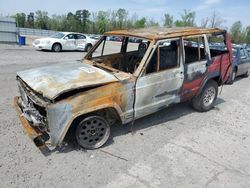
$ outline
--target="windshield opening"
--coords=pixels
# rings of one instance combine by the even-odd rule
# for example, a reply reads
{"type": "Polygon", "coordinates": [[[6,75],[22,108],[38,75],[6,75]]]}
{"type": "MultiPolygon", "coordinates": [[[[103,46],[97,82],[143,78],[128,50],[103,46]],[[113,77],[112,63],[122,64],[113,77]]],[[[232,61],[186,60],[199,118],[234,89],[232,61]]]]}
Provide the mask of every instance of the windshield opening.
{"type": "Polygon", "coordinates": [[[150,45],[150,41],[145,39],[126,36],[103,36],[101,40],[99,42],[94,51],[93,51],[85,57],[89,60],[92,60],[96,66],[102,66],[107,68],[111,68],[109,70],[113,72],[114,70],[119,71],[121,71],[129,73],[134,73],[138,67],[147,50],[149,45],[150,45]]]}
{"type": "Polygon", "coordinates": [[[59,32],[60,33],[56,33],[50,36],[52,38],[58,38],[59,39],[63,37],[65,35],[63,33],[59,32]]]}

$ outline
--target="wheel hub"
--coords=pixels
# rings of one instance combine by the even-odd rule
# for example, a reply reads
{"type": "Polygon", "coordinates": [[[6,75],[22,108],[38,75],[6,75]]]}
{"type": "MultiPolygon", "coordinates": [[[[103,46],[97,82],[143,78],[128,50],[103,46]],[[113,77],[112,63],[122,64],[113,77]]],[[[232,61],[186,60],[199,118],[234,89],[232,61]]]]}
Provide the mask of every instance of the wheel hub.
{"type": "Polygon", "coordinates": [[[90,132],[91,137],[92,136],[96,135],[96,134],[98,130],[99,129],[92,129],[90,132]]]}
{"type": "Polygon", "coordinates": [[[108,135],[107,134],[107,126],[106,122],[101,119],[97,118],[92,118],[88,120],[83,122],[79,128],[77,132],[78,141],[80,142],[83,147],[90,148],[100,144],[105,140],[108,135]]]}
{"type": "Polygon", "coordinates": [[[204,95],[203,102],[204,106],[208,106],[212,104],[214,100],[216,93],[215,89],[213,87],[209,87],[211,88],[208,88],[204,95]]]}

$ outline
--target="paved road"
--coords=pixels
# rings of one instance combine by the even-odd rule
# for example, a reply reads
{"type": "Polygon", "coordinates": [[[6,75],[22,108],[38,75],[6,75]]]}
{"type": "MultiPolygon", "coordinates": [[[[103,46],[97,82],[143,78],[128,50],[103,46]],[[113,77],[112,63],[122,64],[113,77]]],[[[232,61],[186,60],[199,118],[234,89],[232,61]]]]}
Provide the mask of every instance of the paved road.
{"type": "Polygon", "coordinates": [[[224,86],[214,109],[206,113],[199,113],[190,108],[187,103],[177,105],[136,121],[133,128],[134,134],[130,132],[130,125],[113,127],[110,141],[100,150],[86,151],[78,147],[75,143],[68,140],[68,144],[47,156],[43,155],[23,132],[19,122],[12,107],[12,97],[18,94],[15,79],[15,72],[29,68],[72,60],[81,59],[85,53],[79,52],[72,52],[56,53],[36,51],[29,47],[24,47],[0,45],[0,92],[1,96],[0,101],[0,181],[1,187],[93,187],[110,187],[114,188],[123,187],[200,187],[250,187],[250,78],[244,79],[240,78],[231,86],[224,86]]]}

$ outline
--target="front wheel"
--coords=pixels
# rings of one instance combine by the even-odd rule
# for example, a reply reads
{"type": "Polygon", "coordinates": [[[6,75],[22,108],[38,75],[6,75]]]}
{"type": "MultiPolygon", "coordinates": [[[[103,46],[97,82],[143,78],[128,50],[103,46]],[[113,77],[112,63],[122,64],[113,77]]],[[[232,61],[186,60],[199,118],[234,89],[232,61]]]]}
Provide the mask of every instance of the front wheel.
{"type": "Polygon", "coordinates": [[[108,139],[110,135],[110,127],[106,120],[102,117],[93,115],[94,116],[90,116],[84,119],[77,125],[75,134],[76,138],[77,141],[80,146],[87,149],[96,149],[100,147],[104,144],[105,144],[108,139]]]}
{"type": "Polygon", "coordinates": [[[54,52],[60,52],[61,50],[62,49],[60,44],[59,43],[55,43],[54,45],[53,43],[52,50],[54,52]]]}
{"type": "Polygon", "coordinates": [[[208,111],[213,108],[215,102],[217,98],[218,90],[218,84],[214,80],[210,80],[205,86],[202,91],[199,95],[193,98],[192,103],[193,106],[197,111],[204,112],[208,111]]]}

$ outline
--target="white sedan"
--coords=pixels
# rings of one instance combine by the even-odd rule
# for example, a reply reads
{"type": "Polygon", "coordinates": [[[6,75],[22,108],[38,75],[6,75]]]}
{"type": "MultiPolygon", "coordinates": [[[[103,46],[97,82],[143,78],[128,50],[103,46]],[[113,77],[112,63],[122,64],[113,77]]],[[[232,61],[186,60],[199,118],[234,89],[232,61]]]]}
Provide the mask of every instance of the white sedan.
{"type": "Polygon", "coordinates": [[[43,38],[37,39],[33,42],[33,45],[36,49],[41,50],[50,50],[55,52],[59,52],[63,50],[74,50],[89,51],[96,42],[96,40],[92,39],[88,36],[80,33],[64,32],[58,32],[47,38],[43,38]]]}

